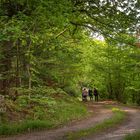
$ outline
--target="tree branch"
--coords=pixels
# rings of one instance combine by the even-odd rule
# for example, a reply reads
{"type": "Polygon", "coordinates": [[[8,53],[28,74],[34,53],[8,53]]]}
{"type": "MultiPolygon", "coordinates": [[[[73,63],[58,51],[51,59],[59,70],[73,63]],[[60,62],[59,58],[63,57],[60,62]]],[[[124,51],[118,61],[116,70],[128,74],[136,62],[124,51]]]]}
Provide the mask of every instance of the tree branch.
{"type": "Polygon", "coordinates": [[[57,34],[55,38],[57,38],[68,30],[68,28],[65,28],[65,29],[58,34],[57,34]]]}

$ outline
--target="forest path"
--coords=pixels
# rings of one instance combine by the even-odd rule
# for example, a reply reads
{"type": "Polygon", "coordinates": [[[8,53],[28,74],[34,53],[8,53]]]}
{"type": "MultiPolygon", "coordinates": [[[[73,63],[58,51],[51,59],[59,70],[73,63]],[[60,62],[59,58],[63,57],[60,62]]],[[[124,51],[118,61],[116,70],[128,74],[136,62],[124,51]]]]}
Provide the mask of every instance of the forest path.
{"type": "Polygon", "coordinates": [[[111,128],[103,132],[101,132],[95,135],[80,139],[81,140],[123,140],[124,136],[135,132],[136,131],[140,131],[140,108],[128,107],[116,105],[116,107],[120,107],[121,109],[127,113],[127,118],[122,124],[117,126],[113,128],[111,128]]]}
{"type": "MultiPolygon", "coordinates": [[[[107,108],[106,107],[107,104],[112,105],[117,107],[118,105],[113,104],[109,102],[101,102],[95,103],[88,102],[87,105],[89,109],[89,112],[91,112],[91,116],[80,121],[75,121],[60,128],[55,129],[51,130],[46,130],[38,132],[33,132],[10,137],[2,138],[0,138],[0,140],[57,140],[62,139],[66,132],[72,132],[92,127],[97,124],[100,123],[106,119],[110,118],[113,115],[111,109],[107,108]]],[[[126,107],[120,107],[124,110],[128,112],[129,116],[127,121],[123,124],[113,129],[109,130],[108,130],[105,132],[99,133],[95,135],[88,137],[80,139],[82,140],[118,140],[122,139],[123,136],[130,132],[132,132],[136,130],[136,129],[140,129],[140,113],[139,109],[132,108],[126,107]]]]}

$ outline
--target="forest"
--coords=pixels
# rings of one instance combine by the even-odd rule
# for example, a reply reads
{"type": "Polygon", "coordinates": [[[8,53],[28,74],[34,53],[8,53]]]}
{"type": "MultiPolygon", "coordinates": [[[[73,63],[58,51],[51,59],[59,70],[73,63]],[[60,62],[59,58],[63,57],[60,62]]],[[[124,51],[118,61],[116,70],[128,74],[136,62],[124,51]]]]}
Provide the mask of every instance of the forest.
{"type": "Polygon", "coordinates": [[[31,129],[42,128],[52,128],[74,119],[79,119],[88,113],[84,104],[80,102],[81,98],[82,87],[97,88],[100,95],[99,100],[102,101],[106,100],[119,102],[128,105],[135,105],[140,106],[140,20],[140,0],[123,1],[119,0],[0,0],[0,124],[0,135],[15,134],[31,129]],[[14,122],[21,122],[19,126],[12,125],[14,122]],[[11,129],[9,126],[9,121],[11,123],[11,129]]]}

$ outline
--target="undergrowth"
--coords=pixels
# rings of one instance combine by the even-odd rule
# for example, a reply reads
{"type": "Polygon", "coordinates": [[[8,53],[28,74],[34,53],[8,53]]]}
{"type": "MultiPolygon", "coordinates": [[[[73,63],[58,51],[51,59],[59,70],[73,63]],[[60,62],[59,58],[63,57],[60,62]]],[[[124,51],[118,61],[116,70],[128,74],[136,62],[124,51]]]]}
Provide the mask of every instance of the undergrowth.
{"type": "Polygon", "coordinates": [[[41,97],[41,95],[36,93],[36,94],[29,99],[27,95],[21,96],[14,102],[10,99],[6,99],[6,103],[5,104],[7,108],[7,111],[0,116],[1,125],[0,126],[0,135],[11,135],[25,132],[30,131],[44,129],[48,129],[56,127],[58,127],[63,124],[63,125],[72,120],[76,120],[82,118],[88,114],[86,107],[83,104],[67,94],[63,91],[59,89],[55,90],[49,89],[45,95],[45,90],[42,90],[43,94],[41,97]],[[49,93],[52,92],[54,93],[49,93]]]}

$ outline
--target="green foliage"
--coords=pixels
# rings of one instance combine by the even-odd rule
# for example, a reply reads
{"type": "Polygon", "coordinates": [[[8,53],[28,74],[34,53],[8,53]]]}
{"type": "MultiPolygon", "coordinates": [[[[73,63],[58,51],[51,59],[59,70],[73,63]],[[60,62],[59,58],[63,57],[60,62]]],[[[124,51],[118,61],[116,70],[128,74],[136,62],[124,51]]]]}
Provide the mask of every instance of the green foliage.
{"type": "MultiPolygon", "coordinates": [[[[16,102],[12,103],[14,107],[10,108],[14,112],[15,112],[13,118],[11,119],[14,119],[17,115],[15,113],[19,113],[18,116],[21,115],[21,118],[18,118],[18,120],[14,120],[17,122],[10,122],[10,126],[9,124],[9,120],[6,120],[4,123],[3,121],[1,122],[0,131],[0,135],[11,135],[39,129],[47,128],[47,129],[55,127],[66,123],[74,119],[75,120],[76,119],[77,120],[84,117],[88,114],[87,111],[86,107],[79,102],[73,98],[65,95],[62,96],[66,96],[65,99],[61,100],[63,99],[60,97],[55,98],[51,97],[43,98],[33,98],[26,100],[29,102],[26,102],[25,97],[20,97],[16,102]],[[19,109],[18,111],[16,107],[20,108],[19,109]],[[22,115],[22,113],[24,115],[24,119],[22,115]]],[[[7,115],[12,115],[8,113],[9,108],[7,111],[7,114],[3,117],[7,118],[7,115]]]]}
{"type": "Polygon", "coordinates": [[[55,88],[47,86],[40,86],[36,87],[31,88],[33,89],[21,88],[13,88],[18,91],[20,95],[26,95],[26,98],[29,94],[34,98],[45,97],[49,97],[54,95],[55,96],[59,95],[59,94],[63,96],[67,94],[65,91],[60,88],[55,88]]]}
{"type": "MultiPolygon", "coordinates": [[[[139,10],[138,9],[139,2],[132,2],[129,4],[133,7],[131,9],[128,3],[113,2],[103,1],[90,1],[86,0],[82,2],[79,0],[75,1],[63,0],[59,2],[56,0],[43,0],[40,2],[36,0],[32,0],[28,1],[24,0],[14,0],[8,1],[2,0],[0,7],[0,33],[0,91],[2,94],[9,95],[12,88],[16,89],[12,99],[17,100],[17,91],[23,94],[28,94],[28,96],[36,96],[38,93],[42,96],[48,96],[51,94],[58,94],[53,88],[63,88],[69,95],[78,96],[82,86],[93,87],[97,87],[101,93],[101,97],[115,99],[125,103],[131,98],[127,93],[125,89],[131,86],[135,86],[135,89],[139,89],[139,84],[135,84],[136,80],[130,81],[133,76],[131,75],[132,69],[127,65],[131,64],[135,64],[134,75],[137,75],[139,68],[139,63],[136,57],[129,56],[129,54],[138,55],[138,53],[132,47],[135,41],[135,37],[129,36],[127,30],[132,31],[137,23],[139,10]],[[103,34],[106,40],[106,43],[93,39],[95,34],[103,34]],[[113,42],[110,38],[117,39],[113,42]],[[125,47],[123,43],[127,44],[125,47]]],[[[136,77],[137,81],[139,80],[139,76],[136,77]]],[[[139,93],[135,93],[136,97],[139,93]]],[[[136,101],[139,105],[139,100],[136,101]]]]}
{"type": "Polygon", "coordinates": [[[0,135],[11,135],[26,132],[24,131],[29,131],[37,129],[47,128],[51,128],[53,126],[53,122],[51,122],[48,120],[49,121],[45,120],[26,120],[28,121],[21,122],[17,124],[16,123],[12,124],[9,126],[9,124],[2,124],[0,127],[0,135]]]}
{"type": "Polygon", "coordinates": [[[139,140],[140,138],[140,132],[137,132],[130,134],[126,136],[125,136],[124,140],[139,140]]]}
{"type": "MultiPolygon", "coordinates": [[[[139,65],[140,67],[139,56],[140,50],[134,46],[135,40],[131,33],[133,32],[139,21],[139,1],[129,3],[121,2],[123,3],[103,0],[104,1],[75,0],[40,0],[42,1],[34,0],[1,0],[0,3],[0,71],[0,94],[3,94],[6,98],[6,105],[9,112],[5,112],[11,114],[15,111],[19,116],[17,120],[21,117],[26,120],[27,119],[42,120],[53,115],[60,116],[59,110],[60,108],[65,115],[65,120],[69,120],[69,116],[73,117],[70,112],[74,110],[68,109],[67,111],[61,106],[57,104],[62,104],[65,106],[61,100],[67,101],[72,104],[73,100],[70,96],[81,96],[81,87],[85,86],[91,88],[95,87],[98,89],[101,98],[109,98],[123,102],[132,102],[136,104],[140,104],[139,92],[140,87],[139,82],[140,78],[139,73],[139,65]],[[97,41],[94,37],[94,34],[103,35],[106,41],[97,41]],[[20,116],[22,111],[27,112],[26,116],[20,116]]],[[[73,106],[67,106],[70,107],[74,107],[80,113],[80,109],[73,106]]],[[[59,118],[61,123],[61,118],[57,117],[59,118]]]]}
{"type": "Polygon", "coordinates": [[[71,86],[67,87],[67,85],[64,89],[65,92],[66,90],[66,94],[67,93],[71,96],[78,97],[80,95],[81,91],[78,89],[76,89],[80,87],[71,86]]]}

